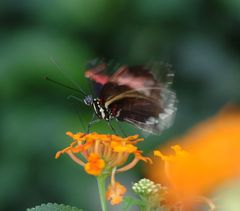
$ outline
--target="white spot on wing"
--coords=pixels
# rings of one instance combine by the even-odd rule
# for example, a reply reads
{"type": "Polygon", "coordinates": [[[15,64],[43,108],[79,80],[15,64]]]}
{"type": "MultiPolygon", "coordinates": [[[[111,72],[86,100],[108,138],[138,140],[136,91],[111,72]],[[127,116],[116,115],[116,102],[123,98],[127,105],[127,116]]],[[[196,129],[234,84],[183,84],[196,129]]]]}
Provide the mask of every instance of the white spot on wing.
{"type": "Polygon", "coordinates": [[[152,117],[148,118],[148,120],[146,122],[146,124],[152,124],[150,125],[158,124],[159,120],[154,117],[152,117]]]}
{"type": "Polygon", "coordinates": [[[170,127],[173,123],[175,116],[175,114],[177,109],[175,103],[176,105],[176,97],[175,93],[170,90],[166,88],[163,88],[161,93],[160,102],[163,109],[163,112],[159,114],[159,118],[160,120],[158,126],[158,127],[160,131],[170,127]]]}

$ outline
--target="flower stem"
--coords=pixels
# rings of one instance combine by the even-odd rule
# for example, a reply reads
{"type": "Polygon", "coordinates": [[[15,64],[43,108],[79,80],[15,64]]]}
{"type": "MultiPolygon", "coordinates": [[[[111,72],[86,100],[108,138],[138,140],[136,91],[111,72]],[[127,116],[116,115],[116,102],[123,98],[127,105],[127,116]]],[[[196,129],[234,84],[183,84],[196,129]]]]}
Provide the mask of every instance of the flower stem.
{"type": "Polygon", "coordinates": [[[142,198],[143,202],[144,202],[144,206],[141,206],[141,209],[139,210],[144,211],[151,211],[151,206],[149,204],[149,200],[148,202],[147,198],[142,198]]]}
{"type": "Polygon", "coordinates": [[[107,177],[106,175],[102,175],[97,177],[97,181],[98,185],[99,193],[101,204],[102,211],[107,211],[106,199],[105,194],[106,191],[105,186],[105,182],[107,177]]]}

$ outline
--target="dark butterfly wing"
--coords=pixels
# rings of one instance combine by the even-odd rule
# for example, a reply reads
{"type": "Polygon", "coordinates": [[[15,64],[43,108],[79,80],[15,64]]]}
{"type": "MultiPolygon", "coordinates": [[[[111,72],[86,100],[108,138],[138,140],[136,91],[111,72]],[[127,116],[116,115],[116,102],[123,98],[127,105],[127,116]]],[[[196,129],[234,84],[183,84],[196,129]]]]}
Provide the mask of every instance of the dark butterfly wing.
{"type": "Polygon", "coordinates": [[[160,83],[163,84],[164,84],[165,88],[166,86],[170,86],[173,83],[174,73],[172,70],[172,65],[159,61],[152,61],[145,65],[145,68],[150,70],[155,74],[155,78],[157,78],[160,83]]]}
{"type": "Polygon", "coordinates": [[[131,90],[139,90],[135,93],[139,96],[139,94],[149,97],[157,99],[159,98],[159,90],[160,84],[154,77],[150,71],[142,66],[137,66],[131,67],[121,66],[110,78],[109,83],[107,83],[103,86],[100,94],[100,98],[105,102],[119,95],[131,90]]]}
{"type": "Polygon", "coordinates": [[[175,108],[176,98],[175,93],[168,89],[167,79],[171,78],[172,74],[167,75],[165,79],[161,81],[157,80],[151,71],[153,69],[159,67],[157,64],[145,66],[133,66],[135,67],[120,66],[116,72],[110,77],[109,77],[103,73],[104,68],[90,69],[92,75],[88,77],[97,82],[104,77],[108,77],[105,83],[100,83],[103,85],[100,91],[99,97],[106,108],[108,108],[118,120],[128,122],[145,131],[152,133],[159,133],[163,130],[171,126],[175,115],[176,107],[175,108]]]}
{"type": "Polygon", "coordinates": [[[154,77],[152,73],[146,67],[142,66],[137,66],[129,67],[123,66],[118,69],[118,70],[110,79],[110,81],[119,85],[124,85],[129,87],[133,89],[139,89],[148,87],[158,87],[160,84],[154,77]]]}
{"type": "Polygon", "coordinates": [[[161,83],[155,79],[154,75],[149,70],[142,66],[138,66],[127,68],[123,66],[110,78],[110,82],[104,85],[101,91],[100,97],[106,105],[104,106],[112,110],[118,120],[128,122],[145,131],[152,133],[159,133],[163,130],[171,126],[174,119],[176,109],[175,105],[176,101],[175,93],[168,89],[166,85],[161,83]]]}
{"type": "Polygon", "coordinates": [[[163,130],[168,128],[172,125],[175,115],[176,109],[175,105],[176,101],[176,97],[173,92],[162,87],[160,90],[161,93],[159,98],[157,101],[147,100],[146,99],[134,101],[129,101],[129,105],[127,106],[122,105],[122,109],[119,113],[118,119],[128,122],[143,130],[147,132],[158,134],[162,132],[163,130]]]}
{"type": "Polygon", "coordinates": [[[159,88],[152,88],[152,92],[156,92],[156,90],[160,91],[158,99],[144,96],[142,93],[137,90],[131,90],[114,97],[110,100],[105,102],[105,106],[106,106],[117,115],[117,119],[121,121],[126,121],[147,132],[152,133],[159,134],[162,130],[166,129],[172,125],[174,118],[176,110],[175,104],[176,100],[175,93],[163,87],[159,88]]]}

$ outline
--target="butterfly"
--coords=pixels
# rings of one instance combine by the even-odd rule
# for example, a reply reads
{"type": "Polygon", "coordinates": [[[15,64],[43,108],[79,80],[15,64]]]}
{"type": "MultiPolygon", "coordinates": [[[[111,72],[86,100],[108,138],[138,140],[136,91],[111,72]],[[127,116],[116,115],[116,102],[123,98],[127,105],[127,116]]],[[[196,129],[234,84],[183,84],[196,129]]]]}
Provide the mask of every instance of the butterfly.
{"type": "Polygon", "coordinates": [[[148,133],[159,134],[165,129],[169,128],[173,122],[177,108],[176,107],[176,94],[168,87],[173,77],[173,73],[170,70],[170,66],[164,64],[152,65],[141,65],[133,66],[121,65],[116,67],[114,73],[110,75],[106,73],[108,69],[112,68],[112,64],[101,61],[92,61],[85,73],[85,77],[86,77],[93,81],[98,89],[97,98],[90,95],[85,96],[84,101],[85,104],[93,107],[95,114],[98,118],[109,122],[114,119],[129,123],[142,130],[148,133]],[[156,74],[155,74],[158,70],[165,73],[159,79],[156,74]]]}

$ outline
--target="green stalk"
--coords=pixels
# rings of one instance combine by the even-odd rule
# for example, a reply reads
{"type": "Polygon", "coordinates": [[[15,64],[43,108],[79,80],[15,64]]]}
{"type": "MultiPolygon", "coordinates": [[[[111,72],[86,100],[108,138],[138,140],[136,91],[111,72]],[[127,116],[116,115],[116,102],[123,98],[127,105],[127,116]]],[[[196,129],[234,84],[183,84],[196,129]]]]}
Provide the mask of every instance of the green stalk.
{"type": "Polygon", "coordinates": [[[105,184],[107,176],[106,175],[102,175],[97,177],[97,181],[99,193],[101,204],[102,211],[107,211],[106,197],[105,196],[106,191],[105,184]]]}
{"type": "Polygon", "coordinates": [[[140,197],[143,202],[143,206],[140,207],[140,210],[143,211],[151,211],[151,204],[150,206],[149,201],[147,197],[145,196],[141,196],[143,197],[140,197]]]}

